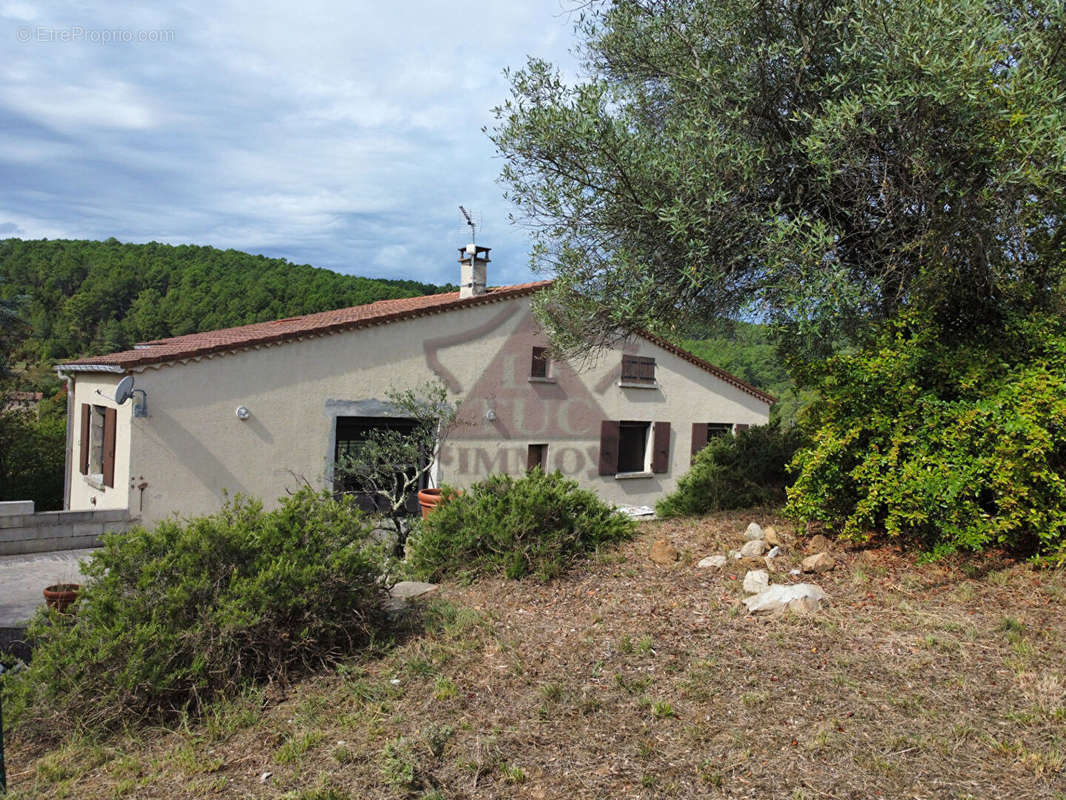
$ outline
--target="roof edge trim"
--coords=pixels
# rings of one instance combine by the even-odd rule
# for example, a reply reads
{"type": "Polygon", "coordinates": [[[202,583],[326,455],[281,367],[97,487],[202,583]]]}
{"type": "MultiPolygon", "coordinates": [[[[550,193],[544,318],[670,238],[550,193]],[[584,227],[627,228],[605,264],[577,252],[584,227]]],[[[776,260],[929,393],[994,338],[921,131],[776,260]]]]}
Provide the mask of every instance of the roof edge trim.
{"type": "Polygon", "coordinates": [[[121,374],[128,371],[126,367],[116,365],[98,364],[74,364],[69,363],[57,365],[53,368],[57,373],[72,372],[87,372],[106,373],[121,374]]]}
{"type": "Polygon", "coordinates": [[[777,402],[777,398],[731,374],[725,370],[702,359],[661,337],[646,331],[641,330],[636,333],[646,339],[688,362],[714,375],[724,381],[768,404],[772,405],[777,402]]]}

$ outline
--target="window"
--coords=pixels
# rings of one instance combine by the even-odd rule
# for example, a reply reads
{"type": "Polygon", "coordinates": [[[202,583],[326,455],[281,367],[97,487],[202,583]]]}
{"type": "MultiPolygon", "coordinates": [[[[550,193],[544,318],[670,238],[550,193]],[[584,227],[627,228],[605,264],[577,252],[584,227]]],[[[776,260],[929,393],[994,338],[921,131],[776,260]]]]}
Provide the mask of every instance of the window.
{"type": "Polygon", "coordinates": [[[625,475],[669,472],[670,434],[670,422],[626,421],[605,420],[601,424],[599,475],[625,475]]]}
{"type": "Polygon", "coordinates": [[[114,487],[114,479],[117,418],[117,410],[105,406],[81,404],[80,473],[93,481],[98,482],[103,486],[114,487]]]}
{"type": "Polygon", "coordinates": [[[655,358],[623,354],[622,360],[621,383],[653,386],[655,382],[655,358]]]}
{"type": "Polygon", "coordinates": [[[547,472],[547,453],[548,445],[545,443],[531,444],[528,446],[527,463],[527,471],[531,471],[535,468],[539,467],[542,472],[547,472]]]}
{"type": "Polygon", "coordinates": [[[94,475],[102,475],[103,469],[104,435],[106,412],[105,407],[94,405],[91,406],[90,425],[89,472],[94,475]]]}
{"type": "Polygon", "coordinates": [[[532,350],[530,377],[544,379],[548,378],[548,370],[549,360],[547,354],[547,348],[543,347],[533,347],[532,350]]]}
{"type": "MultiPolygon", "coordinates": [[[[384,499],[370,493],[360,479],[357,465],[363,444],[372,430],[392,431],[401,436],[412,433],[417,426],[414,420],[403,418],[377,417],[336,417],[335,462],[343,462],[348,473],[334,481],[334,491],[353,493],[360,508],[369,512],[379,512],[384,510],[384,499]]],[[[418,511],[417,494],[413,491],[407,499],[406,510],[412,514],[418,511]]],[[[413,474],[402,468],[397,471],[395,485],[401,487],[404,483],[404,476],[413,474]]]]}
{"type": "Polygon", "coordinates": [[[647,471],[646,456],[650,423],[646,422],[623,421],[619,423],[619,440],[617,473],[638,472],[647,471]]]}
{"type": "Polygon", "coordinates": [[[696,454],[706,446],[711,439],[732,433],[734,426],[729,423],[693,423],[692,427],[691,448],[691,455],[694,460],[696,454]]]}

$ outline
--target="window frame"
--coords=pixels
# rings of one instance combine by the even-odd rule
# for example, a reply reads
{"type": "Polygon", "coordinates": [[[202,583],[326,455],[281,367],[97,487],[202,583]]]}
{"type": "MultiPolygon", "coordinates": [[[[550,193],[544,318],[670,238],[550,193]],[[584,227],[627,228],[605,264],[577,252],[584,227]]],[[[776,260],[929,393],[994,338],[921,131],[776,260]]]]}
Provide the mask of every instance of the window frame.
{"type": "MultiPolygon", "coordinates": [[[[619,478],[650,477],[654,475],[668,473],[670,469],[670,457],[671,427],[669,422],[638,420],[602,420],[601,425],[601,432],[598,475],[619,478]],[[630,467],[636,465],[636,458],[623,464],[623,425],[629,431],[644,431],[643,452],[643,461],[641,470],[622,469],[623,466],[630,467]]],[[[630,436],[640,436],[634,433],[630,436]]]]}
{"type": "Polygon", "coordinates": [[[117,422],[117,409],[102,405],[83,403],[81,417],[80,456],[80,472],[91,485],[101,490],[114,487],[114,479],[116,456],[117,422]]]}
{"type": "Polygon", "coordinates": [[[527,466],[526,471],[529,472],[538,467],[540,468],[542,472],[547,472],[548,454],[548,443],[530,443],[527,448],[527,466]]]}
{"type": "Polygon", "coordinates": [[[549,348],[540,346],[533,346],[531,352],[531,358],[529,379],[534,380],[539,380],[546,381],[551,379],[550,370],[551,361],[547,354],[549,348]]]}

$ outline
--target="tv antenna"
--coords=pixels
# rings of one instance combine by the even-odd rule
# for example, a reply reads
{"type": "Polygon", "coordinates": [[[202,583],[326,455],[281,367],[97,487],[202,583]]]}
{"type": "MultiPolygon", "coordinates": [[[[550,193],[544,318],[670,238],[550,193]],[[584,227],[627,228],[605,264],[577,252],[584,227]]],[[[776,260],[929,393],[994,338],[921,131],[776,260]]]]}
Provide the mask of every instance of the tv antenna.
{"type": "Polygon", "coordinates": [[[471,228],[471,243],[476,242],[476,230],[477,226],[473,219],[471,214],[464,206],[460,204],[459,209],[464,217],[467,225],[471,228]]]}

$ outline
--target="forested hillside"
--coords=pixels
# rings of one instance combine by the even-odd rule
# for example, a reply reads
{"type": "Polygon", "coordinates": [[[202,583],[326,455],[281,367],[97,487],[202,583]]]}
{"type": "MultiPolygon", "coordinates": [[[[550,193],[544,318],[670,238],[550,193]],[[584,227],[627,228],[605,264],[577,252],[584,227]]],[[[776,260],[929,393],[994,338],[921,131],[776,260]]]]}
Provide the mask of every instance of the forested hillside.
{"type": "Polygon", "coordinates": [[[368,279],[237,251],[190,245],[126,244],[113,239],[105,241],[55,240],[31,241],[0,239],[0,305],[13,309],[24,324],[11,331],[6,347],[10,361],[47,362],[127,348],[135,342],[361,304],[381,299],[413,296],[455,289],[412,281],[368,279]]]}
{"type": "Polygon", "coordinates": [[[778,401],[771,411],[771,417],[787,424],[794,423],[799,409],[813,397],[810,392],[803,393],[796,389],[776,346],[770,339],[767,326],[749,322],[726,320],[721,322],[708,324],[702,332],[701,338],[679,342],[680,346],[699,357],[774,395],[778,401]]]}

